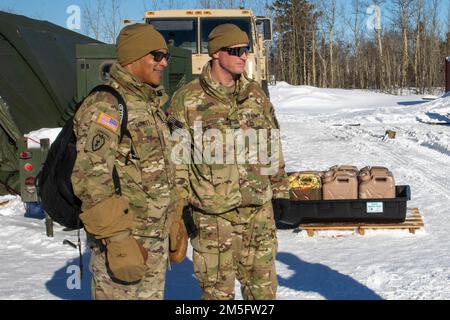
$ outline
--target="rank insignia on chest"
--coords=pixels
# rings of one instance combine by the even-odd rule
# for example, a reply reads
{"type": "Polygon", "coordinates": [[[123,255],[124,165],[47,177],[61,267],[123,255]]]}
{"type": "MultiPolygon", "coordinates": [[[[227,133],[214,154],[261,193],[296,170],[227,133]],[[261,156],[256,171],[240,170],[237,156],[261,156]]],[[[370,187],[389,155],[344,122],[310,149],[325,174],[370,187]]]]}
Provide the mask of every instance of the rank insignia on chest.
{"type": "Polygon", "coordinates": [[[102,112],[99,116],[96,122],[99,124],[115,133],[119,127],[119,121],[115,119],[107,114],[102,112]]]}

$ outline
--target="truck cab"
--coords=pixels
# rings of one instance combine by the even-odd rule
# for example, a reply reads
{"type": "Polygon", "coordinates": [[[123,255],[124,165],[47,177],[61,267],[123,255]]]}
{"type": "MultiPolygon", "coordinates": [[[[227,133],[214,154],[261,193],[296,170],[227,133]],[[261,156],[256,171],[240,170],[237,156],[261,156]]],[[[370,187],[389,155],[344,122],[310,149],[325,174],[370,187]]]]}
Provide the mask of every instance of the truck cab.
{"type": "MultiPolygon", "coordinates": [[[[210,60],[207,47],[209,34],[216,26],[226,23],[231,23],[237,25],[248,34],[250,41],[250,52],[248,58],[246,71],[248,76],[258,82],[268,94],[267,84],[268,78],[268,64],[266,43],[270,42],[272,38],[272,27],[270,18],[255,16],[250,9],[193,9],[191,10],[170,10],[146,11],[144,19],[146,23],[153,25],[164,37],[168,44],[189,50],[192,54],[192,72],[193,76],[198,76],[201,72],[205,64],[210,60]]],[[[126,20],[125,23],[130,22],[126,20]]]]}

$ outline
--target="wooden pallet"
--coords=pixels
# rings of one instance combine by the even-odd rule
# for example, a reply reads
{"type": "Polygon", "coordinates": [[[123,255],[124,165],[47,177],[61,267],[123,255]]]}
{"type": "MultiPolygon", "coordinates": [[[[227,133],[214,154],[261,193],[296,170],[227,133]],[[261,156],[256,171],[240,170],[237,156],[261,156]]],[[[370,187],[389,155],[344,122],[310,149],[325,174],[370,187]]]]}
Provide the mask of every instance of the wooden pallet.
{"type": "Polygon", "coordinates": [[[388,223],[376,224],[358,223],[322,223],[300,224],[298,229],[302,230],[306,230],[309,237],[313,237],[316,230],[317,231],[344,230],[353,230],[357,232],[361,235],[365,235],[365,230],[374,229],[407,229],[410,233],[414,234],[420,228],[424,227],[424,223],[421,215],[418,208],[412,208],[407,211],[406,221],[399,223],[388,223]]]}

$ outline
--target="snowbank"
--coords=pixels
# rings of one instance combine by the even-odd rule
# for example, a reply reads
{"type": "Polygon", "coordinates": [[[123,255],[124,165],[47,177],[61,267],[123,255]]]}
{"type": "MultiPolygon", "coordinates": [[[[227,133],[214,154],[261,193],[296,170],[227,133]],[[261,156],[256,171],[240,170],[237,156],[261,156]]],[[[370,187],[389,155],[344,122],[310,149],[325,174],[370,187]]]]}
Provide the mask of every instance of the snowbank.
{"type": "Polygon", "coordinates": [[[40,139],[44,139],[46,138],[50,139],[50,144],[52,144],[55,140],[62,128],[52,128],[50,129],[44,128],[37,130],[24,135],[27,139],[27,144],[28,148],[32,149],[34,148],[35,149],[40,148],[40,142],[39,144],[40,139]]]}
{"type": "Polygon", "coordinates": [[[402,103],[415,103],[423,102],[417,95],[405,96],[397,96],[363,90],[328,89],[324,89],[308,86],[294,86],[290,85],[285,82],[280,82],[275,86],[270,87],[271,102],[279,109],[292,109],[288,111],[298,111],[317,114],[320,113],[327,113],[331,111],[340,111],[351,110],[355,111],[368,108],[372,109],[379,107],[398,105],[402,103]]]}
{"type": "Polygon", "coordinates": [[[450,93],[445,96],[434,101],[424,105],[424,115],[418,115],[418,120],[423,122],[427,122],[445,124],[447,123],[450,124],[450,93]]]}

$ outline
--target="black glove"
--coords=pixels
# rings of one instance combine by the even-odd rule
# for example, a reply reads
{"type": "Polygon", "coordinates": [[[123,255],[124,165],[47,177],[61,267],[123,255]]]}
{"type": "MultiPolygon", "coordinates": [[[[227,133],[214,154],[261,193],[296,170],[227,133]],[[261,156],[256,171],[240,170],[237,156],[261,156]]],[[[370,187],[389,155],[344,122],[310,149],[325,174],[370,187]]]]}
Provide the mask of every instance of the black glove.
{"type": "Polygon", "coordinates": [[[276,221],[278,220],[282,217],[288,214],[289,214],[290,206],[290,200],[288,199],[273,199],[272,202],[274,212],[274,216],[276,221]]]}
{"type": "Polygon", "coordinates": [[[183,208],[183,211],[182,216],[188,235],[190,239],[194,239],[198,234],[198,231],[193,219],[193,215],[191,207],[188,205],[183,208]]]}

